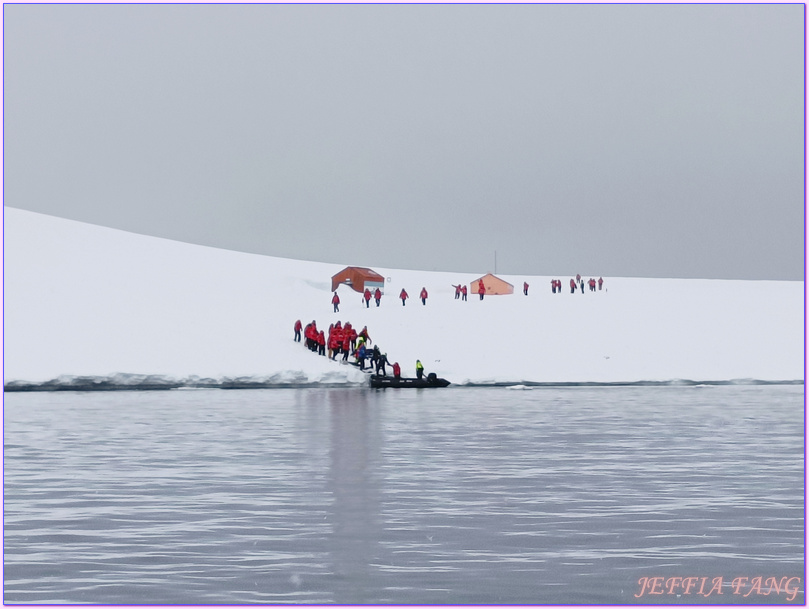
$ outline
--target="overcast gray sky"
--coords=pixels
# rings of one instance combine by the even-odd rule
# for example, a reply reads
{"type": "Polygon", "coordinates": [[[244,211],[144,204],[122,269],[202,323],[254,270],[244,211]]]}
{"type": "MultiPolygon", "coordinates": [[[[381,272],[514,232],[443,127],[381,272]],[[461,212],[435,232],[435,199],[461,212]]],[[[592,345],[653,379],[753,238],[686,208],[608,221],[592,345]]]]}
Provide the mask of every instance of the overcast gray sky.
{"type": "Polygon", "coordinates": [[[476,272],[497,271],[506,274],[538,274],[799,280],[804,278],[804,5],[4,5],[4,205],[193,243],[294,258],[372,266],[476,272]]]}

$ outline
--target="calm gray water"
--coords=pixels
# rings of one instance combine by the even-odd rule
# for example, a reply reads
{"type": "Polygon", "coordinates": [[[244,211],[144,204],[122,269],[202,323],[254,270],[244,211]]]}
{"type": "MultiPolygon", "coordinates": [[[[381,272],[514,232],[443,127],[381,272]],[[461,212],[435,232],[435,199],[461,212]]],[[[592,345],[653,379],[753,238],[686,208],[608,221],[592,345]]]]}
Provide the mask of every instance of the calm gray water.
{"type": "Polygon", "coordinates": [[[802,386],[703,387],[545,388],[524,391],[495,388],[450,388],[442,390],[291,389],[243,391],[203,390],[95,393],[6,393],[4,408],[4,602],[80,603],[533,604],[584,603],[804,603],[804,398],[802,386]]]}

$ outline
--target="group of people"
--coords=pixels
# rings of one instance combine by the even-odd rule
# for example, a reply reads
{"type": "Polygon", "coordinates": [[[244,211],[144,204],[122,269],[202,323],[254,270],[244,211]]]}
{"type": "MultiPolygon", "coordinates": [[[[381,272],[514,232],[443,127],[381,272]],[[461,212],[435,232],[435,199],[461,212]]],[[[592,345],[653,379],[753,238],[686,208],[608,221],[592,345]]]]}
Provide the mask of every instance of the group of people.
{"type": "MultiPolygon", "coordinates": [[[[451,284],[455,289],[455,299],[461,298],[462,301],[466,301],[468,292],[467,288],[465,284],[457,284],[459,285],[451,284]]],[[[483,300],[486,292],[486,289],[482,279],[478,281],[477,293],[479,294],[480,300],[483,300]]]]}
{"type": "MultiPolygon", "coordinates": [[[[372,293],[367,287],[362,295],[367,308],[369,308],[372,297],[375,301],[378,308],[383,295],[379,287],[372,293]]],[[[455,299],[467,300],[468,290],[466,284],[451,284],[455,291],[455,299]]],[[[570,282],[571,294],[580,289],[583,294],[585,283],[580,274],[577,274],[575,279],[571,277],[570,282]]],[[[590,291],[602,290],[603,278],[596,279],[590,278],[587,283],[590,291]]],[[[551,279],[552,293],[562,293],[562,281],[558,279],[551,279]]],[[[477,290],[480,300],[484,299],[486,289],[482,279],[478,283],[477,290]]],[[[335,290],[332,300],[335,313],[339,311],[340,298],[335,290]]],[[[423,305],[425,305],[429,294],[424,286],[419,295],[423,305]]],[[[403,307],[409,297],[407,291],[403,288],[399,295],[403,307]]],[[[523,293],[528,297],[529,283],[523,282],[523,293]]]]}
{"type": "MultiPolygon", "coordinates": [[[[571,294],[575,293],[577,288],[580,288],[582,294],[584,293],[585,283],[580,274],[577,274],[576,278],[570,278],[570,284],[571,294]]],[[[591,277],[587,282],[590,291],[595,292],[597,287],[598,291],[602,290],[603,284],[603,279],[601,277],[597,280],[591,277]]],[[[554,288],[554,292],[561,292],[561,281],[553,280],[558,282],[554,288]]]]}
{"type": "MultiPolygon", "coordinates": [[[[301,342],[301,336],[302,330],[306,347],[319,355],[326,356],[330,359],[336,361],[337,356],[342,354],[342,361],[347,362],[350,355],[355,358],[354,364],[364,371],[367,365],[379,375],[387,376],[386,366],[390,364],[394,378],[401,378],[401,367],[398,362],[390,363],[386,354],[380,350],[378,345],[370,346],[372,342],[366,326],[358,333],[348,321],[343,326],[339,320],[328,328],[328,336],[318,328],[315,320],[303,327],[301,321],[297,320],[294,325],[294,342],[301,342]]],[[[422,379],[424,372],[424,367],[418,359],[416,365],[417,378],[422,379]]]]}

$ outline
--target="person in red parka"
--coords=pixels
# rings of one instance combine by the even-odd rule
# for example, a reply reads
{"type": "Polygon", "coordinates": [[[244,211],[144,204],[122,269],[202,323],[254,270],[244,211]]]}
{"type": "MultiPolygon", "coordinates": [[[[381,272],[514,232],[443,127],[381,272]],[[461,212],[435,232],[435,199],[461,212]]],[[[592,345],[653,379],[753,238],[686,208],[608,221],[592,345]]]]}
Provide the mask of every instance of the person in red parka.
{"type": "Polygon", "coordinates": [[[294,340],[295,342],[299,342],[301,341],[301,337],[302,323],[300,320],[297,320],[294,325],[294,340]]]}
{"type": "Polygon", "coordinates": [[[380,305],[380,301],[382,296],[381,289],[377,288],[374,293],[374,297],[376,304],[377,307],[381,306],[380,305]]]}
{"type": "Polygon", "coordinates": [[[372,296],[370,290],[366,288],[363,295],[366,304],[366,308],[370,307],[369,306],[369,303],[372,296]]]}
{"type": "Polygon", "coordinates": [[[342,341],[341,348],[342,346],[343,355],[342,360],[346,362],[351,351],[351,343],[350,332],[345,332],[344,330],[342,341]]]}
{"type": "Polygon", "coordinates": [[[467,292],[468,294],[467,286],[464,284],[461,289],[462,299],[462,301],[467,301],[467,292]]]}
{"type": "Polygon", "coordinates": [[[600,277],[598,280],[598,289],[599,291],[602,290],[603,280],[604,279],[600,277]]]}
{"type": "Polygon", "coordinates": [[[420,297],[422,301],[423,305],[426,305],[426,300],[428,296],[428,291],[427,293],[426,287],[423,287],[420,293],[420,297]]]}
{"type": "Polygon", "coordinates": [[[323,331],[319,331],[317,342],[318,346],[318,354],[324,356],[325,356],[325,349],[326,341],[325,336],[323,331]]]}
{"type": "Polygon", "coordinates": [[[405,289],[403,288],[400,293],[399,298],[401,299],[403,306],[405,306],[405,302],[408,297],[409,299],[409,297],[405,289]]]}
{"type": "Polygon", "coordinates": [[[334,312],[339,312],[339,306],[340,300],[338,295],[336,291],[335,291],[332,299],[332,303],[334,307],[334,312]]]}
{"type": "Polygon", "coordinates": [[[337,333],[331,327],[327,340],[327,344],[328,350],[327,354],[329,359],[334,359],[337,353],[338,346],[337,333]]]}
{"type": "Polygon", "coordinates": [[[576,287],[576,280],[572,278],[571,278],[570,282],[571,294],[574,293],[575,293],[576,287]]]}
{"type": "Polygon", "coordinates": [[[529,284],[526,282],[524,282],[524,295],[528,296],[528,292],[529,284]]]}
{"type": "Polygon", "coordinates": [[[453,285],[453,286],[455,289],[455,299],[459,299],[461,292],[461,284],[457,284],[459,285],[453,285]]]}
{"type": "Polygon", "coordinates": [[[481,301],[484,299],[484,295],[486,291],[486,289],[482,280],[479,280],[478,291],[479,296],[481,301]]]}
{"type": "Polygon", "coordinates": [[[332,350],[331,357],[332,359],[336,359],[336,357],[340,352],[342,344],[343,336],[344,332],[341,326],[339,320],[333,329],[330,339],[330,344],[329,348],[332,350]]]}

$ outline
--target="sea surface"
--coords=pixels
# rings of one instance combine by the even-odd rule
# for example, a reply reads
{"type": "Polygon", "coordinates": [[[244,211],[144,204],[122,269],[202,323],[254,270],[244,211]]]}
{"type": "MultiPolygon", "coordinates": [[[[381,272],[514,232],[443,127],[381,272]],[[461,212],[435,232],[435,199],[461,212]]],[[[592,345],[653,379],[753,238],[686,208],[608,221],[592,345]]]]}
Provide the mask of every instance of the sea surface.
{"type": "Polygon", "coordinates": [[[339,388],[4,393],[4,601],[8,603],[245,604],[254,603],[347,604],[796,603],[805,603],[804,386],[683,386],[679,387],[451,388],[427,390],[339,388]]]}

